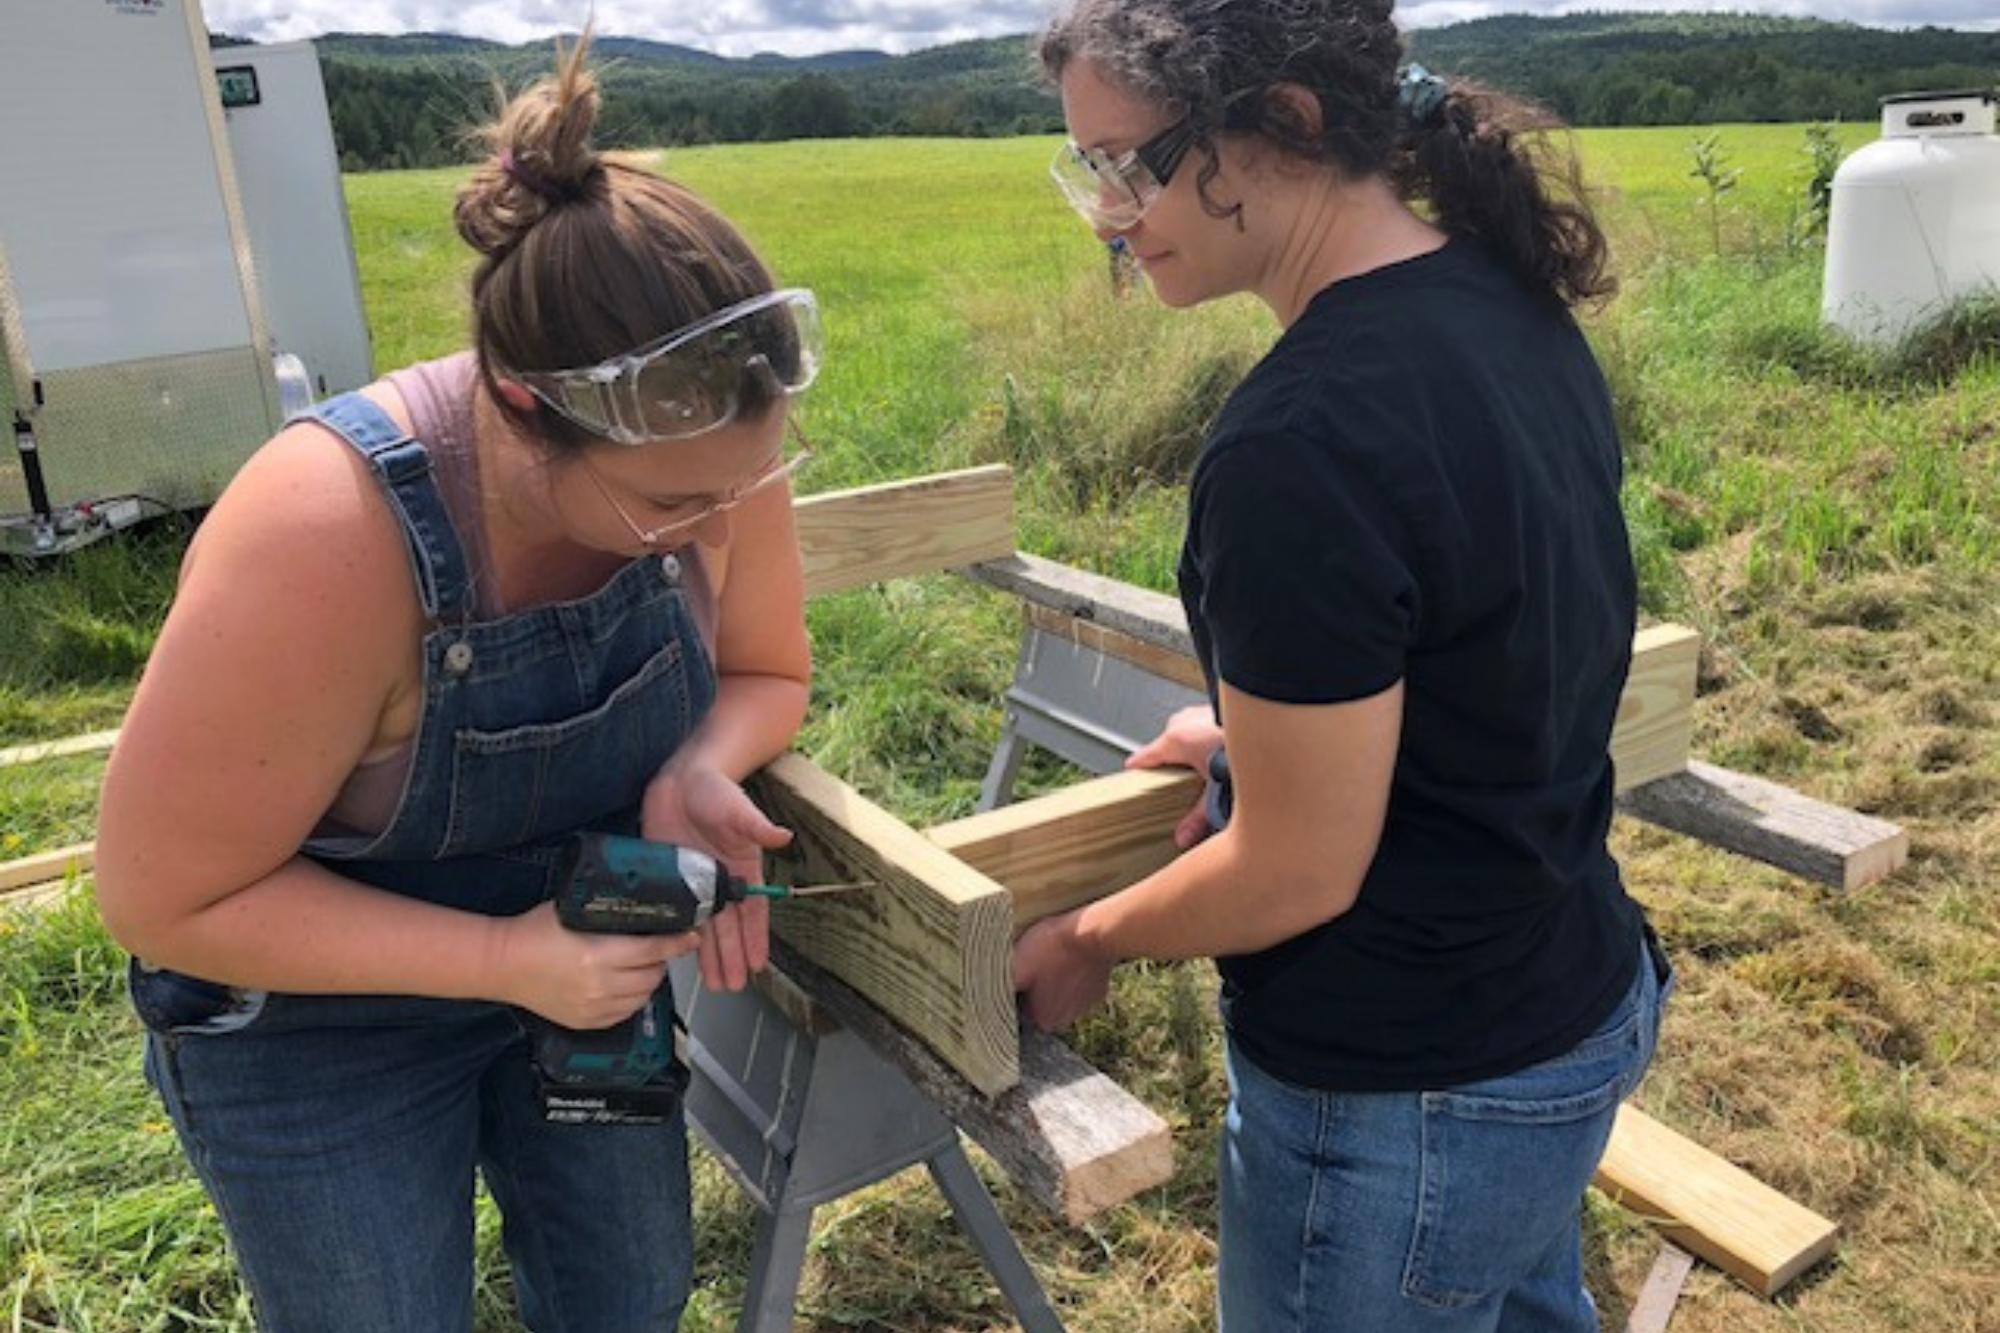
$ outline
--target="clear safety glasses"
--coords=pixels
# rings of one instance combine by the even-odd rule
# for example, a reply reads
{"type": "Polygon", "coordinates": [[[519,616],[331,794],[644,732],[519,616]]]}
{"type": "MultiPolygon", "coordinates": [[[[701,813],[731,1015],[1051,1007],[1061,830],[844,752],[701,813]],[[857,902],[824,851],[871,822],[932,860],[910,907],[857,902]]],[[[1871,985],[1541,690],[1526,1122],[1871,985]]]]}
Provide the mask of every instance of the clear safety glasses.
{"type": "Polygon", "coordinates": [[[588,432],[627,446],[695,436],[726,426],[746,409],[755,412],[774,400],[800,393],[814,381],[823,358],[824,340],[815,297],[808,289],[775,290],[728,307],[646,346],[591,366],[551,372],[521,372],[513,376],[549,408],[588,432]]]}
{"type": "Polygon", "coordinates": [[[812,456],[811,443],[794,421],[787,424],[796,447],[794,452],[782,452],[764,468],[712,500],[693,500],[673,506],[666,521],[650,528],[641,526],[587,459],[583,460],[585,471],[602,498],[642,546],[675,545],[701,525],[738,507],[749,498],[793,476],[812,456]]]}
{"type": "Polygon", "coordinates": [[[1094,229],[1117,232],[1134,226],[1164,190],[1197,137],[1190,118],[1182,118],[1136,148],[1115,157],[1098,148],[1086,149],[1069,139],[1057,152],[1049,171],[1071,205],[1094,229]]]}

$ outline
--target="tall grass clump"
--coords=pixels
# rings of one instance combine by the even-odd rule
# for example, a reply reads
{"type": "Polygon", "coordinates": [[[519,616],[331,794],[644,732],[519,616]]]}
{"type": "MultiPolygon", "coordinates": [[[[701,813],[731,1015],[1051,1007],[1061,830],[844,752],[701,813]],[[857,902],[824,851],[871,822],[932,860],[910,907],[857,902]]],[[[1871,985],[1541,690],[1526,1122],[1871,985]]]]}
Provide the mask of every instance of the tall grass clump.
{"type": "Polygon", "coordinates": [[[1121,290],[1093,269],[1050,291],[992,290],[979,294],[970,309],[980,335],[974,352],[985,370],[985,396],[954,433],[958,446],[973,461],[1006,463],[1015,470],[1023,543],[1041,554],[1157,590],[1170,590],[1184,509],[1184,486],[1207,430],[1230,392],[1278,334],[1266,308],[1246,297],[1188,311],[1166,309],[1142,287],[1121,290]]]}
{"type": "Polygon", "coordinates": [[[188,524],[169,518],[56,559],[16,562],[0,582],[0,622],[9,628],[0,638],[0,741],[69,734],[81,724],[109,725],[122,711],[126,694],[151,650],[154,632],[172,595],[188,524]]]}
{"type": "Polygon", "coordinates": [[[985,359],[1007,366],[996,407],[983,414],[977,425],[988,428],[984,451],[1022,471],[1047,470],[1075,509],[1120,500],[1145,487],[1183,482],[1216,413],[1273,335],[1268,313],[1245,302],[1205,319],[1168,309],[1138,293],[1118,295],[1096,282],[1081,282],[1064,291],[1053,304],[986,313],[979,324],[988,331],[985,359]]]}
{"type": "MultiPolygon", "coordinates": [[[[1666,565],[1658,551],[1723,553],[1753,594],[1834,574],[1890,570],[1940,561],[1988,570],[2000,555],[2000,486],[1991,421],[1980,409],[2000,383],[1994,303],[1971,300],[1893,349],[1877,351],[1853,343],[1819,319],[1821,258],[1817,252],[1736,256],[1689,265],[1656,265],[1638,274],[1633,295],[1596,332],[1625,430],[1629,464],[1628,509],[1640,538],[1641,568],[1666,565]]],[[[1686,588],[1667,575],[1651,587],[1650,610],[1683,613],[1686,588]]]]}
{"type": "Polygon", "coordinates": [[[8,1109],[0,1124],[0,1305],[16,1330],[188,1331],[246,1327],[247,1305],[238,1293],[217,1220],[188,1171],[172,1133],[137,1070],[137,1026],[123,1002],[123,955],[105,936],[87,892],[73,885],[60,899],[35,911],[0,908],[0,1100],[8,1109]]]}

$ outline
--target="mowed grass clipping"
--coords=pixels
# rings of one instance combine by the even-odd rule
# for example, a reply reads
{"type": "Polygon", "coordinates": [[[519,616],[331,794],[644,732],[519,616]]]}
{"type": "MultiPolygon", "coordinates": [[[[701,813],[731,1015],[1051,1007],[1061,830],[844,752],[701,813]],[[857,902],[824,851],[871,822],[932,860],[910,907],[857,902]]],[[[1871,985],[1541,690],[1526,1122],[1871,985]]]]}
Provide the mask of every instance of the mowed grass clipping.
{"type": "MultiPolygon", "coordinates": [[[[1614,827],[1619,854],[1682,971],[1658,1063],[1636,1100],[1654,1115],[1842,1225],[1841,1251],[1771,1303],[1698,1266],[1674,1317],[1675,1333],[1991,1333],[2000,1314],[2000,532],[2000,361],[1992,315],[1973,306],[1925,346],[1877,355],[1829,338],[1817,321],[1821,252],[1797,227],[1807,166],[1803,126],[1584,131],[1624,291],[1586,323],[1612,381],[1628,452],[1627,500],[1647,615],[1703,632],[1697,754],[1906,826],[1913,860],[1889,882],[1845,895],[1626,819],[1614,827]],[[1693,173],[1693,146],[1703,137],[1737,183],[1717,196],[1693,173]]],[[[1013,466],[1022,548],[1161,590],[1170,589],[1186,467],[1214,405],[1276,333],[1254,302],[1179,313],[1112,291],[1102,251],[1047,185],[1051,139],[867,141],[674,150],[658,160],[742,222],[784,280],[820,292],[832,349],[801,418],[821,451],[800,486],[816,491],[989,461],[1013,466]]],[[[0,1329],[249,1329],[217,1227],[139,1074],[136,1030],[84,883],[52,909],[0,919],[0,1329]]],[[[1174,1182],[1079,1229],[1055,1223],[974,1155],[1069,1329],[1174,1333],[1212,1328],[1212,1142],[1224,1099],[1208,966],[1123,968],[1109,1005],[1073,1032],[1076,1047],[1160,1112],[1176,1131],[1174,1182]]],[[[820,673],[802,748],[917,825],[971,810],[998,730],[1020,622],[1012,601],[942,575],[844,594],[810,608],[820,673]]],[[[0,745],[114,726],[170,591],[181,536],[169,533],[88,549],[57,568],[0,571],[0,611],[15,630],[0,647],[0,745]]],[[[919,1171],[829,1203],[816,1218],[796,1327],[959,1333],[1014,1323],[929,1179],[919,1171]]],[[[451,233],[449,171],[355,176],[346,183],[378,366],[442,354],[462,344],[468,254],[451,233]]],[[[697,1175],[698,1288],[685,1327],[703,1333],[735,1327],[757,1215],[720,1169],[703,1161],[697,1175]]],[[[82,757],[3,774],[0,826],[9,857],[88,837],[99,760],[82,757]]],[[[1608,1327],[1620,1327],[1660,1245],[1647,1222],[1593,1194],[1584,1204],[1590,1281],[1608,1327]]],[[[479,1329],[515,1333],[495,1214],[481,1203],[479,1329]]],[[[1076,777],[1042,758],[1023,777],[1030,790],[1076,777]]],[[[1872,126],[1842,126],[1848,148],[1873,139],[1872,126]]]]}

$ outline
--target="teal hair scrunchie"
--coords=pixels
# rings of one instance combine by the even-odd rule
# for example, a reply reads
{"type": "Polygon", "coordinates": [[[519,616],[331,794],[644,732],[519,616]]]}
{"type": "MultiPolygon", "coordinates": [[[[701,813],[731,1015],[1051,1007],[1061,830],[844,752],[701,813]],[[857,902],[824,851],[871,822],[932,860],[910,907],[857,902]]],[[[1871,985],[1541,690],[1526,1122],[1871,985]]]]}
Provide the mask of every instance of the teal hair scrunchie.
{"type": "Polygon", "coordinates": [[[1405,68],[1398,81],[1399,102],[1411,123],[1418,126],[1426,126],[1434,122],[1442,109],[1450,90],[1449,83],[1420,64],[1413,63],[1405,68]]]}

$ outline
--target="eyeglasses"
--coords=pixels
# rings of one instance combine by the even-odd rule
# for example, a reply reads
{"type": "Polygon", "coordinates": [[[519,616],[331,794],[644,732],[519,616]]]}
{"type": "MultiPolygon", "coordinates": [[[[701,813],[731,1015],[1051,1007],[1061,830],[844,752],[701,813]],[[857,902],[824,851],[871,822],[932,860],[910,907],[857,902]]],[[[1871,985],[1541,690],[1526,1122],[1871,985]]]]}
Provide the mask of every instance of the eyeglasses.
{"type": "Polygon", "coordinates": [[[653,528],[642,528],[619,501],[587,458],[582,459],[584,468],[598,492],[641,545],[653,547],[687,535],[704,523],[737,507],[754,495],[789,478],[813,456],[810,442],[796,423],[788,420],[788,429],[800,446],[796,452],[781,455],[769,465],[745,481],[725,492],[720,500],[676,507],[686,511],[653,528]]]}
{"type": "Polygon", "coordinates": [[[771,291],[730,306],[648,345],[591,366],[551,372],[521,372],[513,376],[549,408],[588,432],[627,446],[698,436],[729,424],[744,410],[757,411],[771,401],[803,392],[815,379],[823,357],[824,339],[815,296],[808,290],[795,288],[771,291]]]}
{"type": "Polygon", "coordinates": [[[1138,147],[1114,158],[1099,148],[1085,149],[1071,139],[1058,149],[1049,172],[1073,208],[1096,229],[1119,232],[1134,226],[1156,201],[1198,137],[1191,119],[1185,116],[1138,147]]]}

